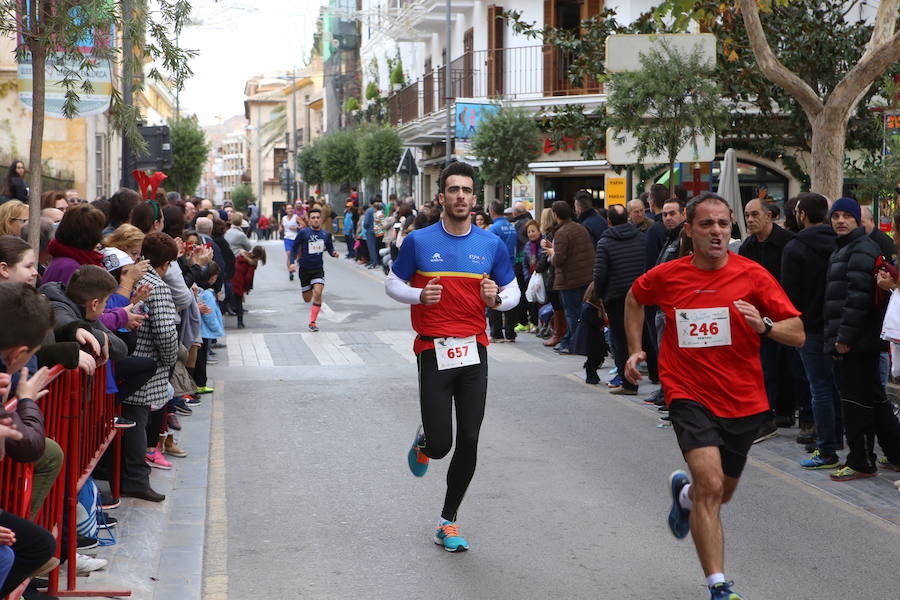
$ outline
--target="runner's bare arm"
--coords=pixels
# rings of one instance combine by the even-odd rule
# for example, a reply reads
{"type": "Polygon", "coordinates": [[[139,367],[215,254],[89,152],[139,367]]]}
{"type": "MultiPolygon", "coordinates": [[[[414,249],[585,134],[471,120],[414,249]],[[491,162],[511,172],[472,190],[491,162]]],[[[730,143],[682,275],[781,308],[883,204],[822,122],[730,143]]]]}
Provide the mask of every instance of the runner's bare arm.
{"type": "MultiPolygon", "coordinates": [[[[767,337],[777,342],[788,346],[799,347],[805,343],[805,334],[802,320],[798,317],[792,317],[780,321],[774,322],[772,328],[767,337]]],[[[761,334],[766,330],[763,321],[763,317],[755,306],[743,300],[735,300],[734,305],[744,317],[749,325],[756,333],[761,334]]]]}
{"type": "Polygon", "coordinates": [[[642,377],[638,369],[638,364],[646,359],[646,354],[642,348],[642,341],[644,321],[644,308],[629,289],[625,304],[625,325],[629,356],[625,368],[625,377],[635,385],[642,377]]]}

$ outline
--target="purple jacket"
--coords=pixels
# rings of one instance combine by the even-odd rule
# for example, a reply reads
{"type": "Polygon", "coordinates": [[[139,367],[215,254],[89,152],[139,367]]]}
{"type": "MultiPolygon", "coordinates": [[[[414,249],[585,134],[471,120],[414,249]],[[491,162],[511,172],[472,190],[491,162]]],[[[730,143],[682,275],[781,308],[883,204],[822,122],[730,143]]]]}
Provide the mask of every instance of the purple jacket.
{"type": "MultiPolygon", "coordinates": [[[[72,275],[81,265],[75,260],[71,258],[57,256],[52,259],[41,278],[41,284],[53,282],[58,282],[63,285],[67,285],[72,275]]],[[[128,321],[128,317],[126,311],[122,308],[115,308],[113,309],[108,309],[101,315],[99,319],[109,330],[114,331],[125,327],[128,321]]]]}

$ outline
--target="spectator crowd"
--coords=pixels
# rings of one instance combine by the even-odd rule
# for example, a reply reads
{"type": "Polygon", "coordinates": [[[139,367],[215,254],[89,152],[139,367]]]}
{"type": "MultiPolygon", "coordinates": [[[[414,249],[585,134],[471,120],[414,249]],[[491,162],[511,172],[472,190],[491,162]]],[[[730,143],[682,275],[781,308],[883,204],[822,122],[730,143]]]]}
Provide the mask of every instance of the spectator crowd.
{"type": "Polygon", "coordinates": [[[29,217],[27,192],[23,200],[7,191],[17,189],[16,169],[22,163],[14,163],[0,206],[0,311],[5,325],[0,331],[0,394],[7,408],[0,408],[0,452],[7,460],[34,464],[30,519],[19,518],[7,509],[0,511],[0,598],[21,586],[31,577],[23,598],[46,598],[44,577],[58,565],[54,535],[33,523],[56,480],[62,477],[63,449],[45,434],[44,416],[37,403],[47,391],[49,368],[57,364],[95,378],[115,400],[117,409],[113,427],[123,430],[119,473],[115,473],[114,445],[109,446],[80,492],[76,565],[62,565],[82,575],[105,567],[108,561],[86,553],[100,544],[100,530],[116,526],[116,519],[108,512],[121,502],[96,486],[95,480],[121,479],[121,495],[158,503],[166,497],[151,487],[150,469],[172,469],[172,460],[187,456],[176,437],[185,434],[181,420],[201,403],[201,396],[215,391],[208,385],[207,365],[217,362],[216,349],[223,348],[224,318],[234,315],[238,327],[244,327],[243,297],[253,289],[254,270],[266,261],[265,249],[249,241],[269,225],[252,204],[247,217],[229,206],[217,210],[209,200],[185,198],[157,187],[163,177],[134,173],[142,193],[122,188],[110,198],[86,203],[75,193],[48,191],[41,196],[40,246],[33,248],[26,242],[29,217]]]}

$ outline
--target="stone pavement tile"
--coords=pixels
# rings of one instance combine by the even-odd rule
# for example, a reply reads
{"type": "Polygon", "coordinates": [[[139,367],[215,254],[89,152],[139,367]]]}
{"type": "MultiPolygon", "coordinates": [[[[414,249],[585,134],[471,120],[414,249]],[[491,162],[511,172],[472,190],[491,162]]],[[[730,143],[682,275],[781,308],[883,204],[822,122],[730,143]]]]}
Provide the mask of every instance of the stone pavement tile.
{"type": "MultiPolygon", "coordinates": [[[[119,540],[116,545],[94,549],[87,553],[109,559],[109,566],[103,571],[94,572],[89,578],[77,578],[78,590],[130,590],[135,600],[200,600],[202,590],[202,566],[205,532],[208,452],[211,417],[211,396],[204,396],[204,402],[194,409],[193,416],[181,419],[183,430],[175,433],[179,446],[188,452],[188,458],[170,458],[174,468],[168,471],[154,469],[151,473],[151,486],[168,497],[163,503],[153,503],[131,498],[123,498],[120,508],[108,511],[120,521],[113,531],[119,540]]],[[[98,482],[104,490],[109,489],[104,482],[98,482]]]]}

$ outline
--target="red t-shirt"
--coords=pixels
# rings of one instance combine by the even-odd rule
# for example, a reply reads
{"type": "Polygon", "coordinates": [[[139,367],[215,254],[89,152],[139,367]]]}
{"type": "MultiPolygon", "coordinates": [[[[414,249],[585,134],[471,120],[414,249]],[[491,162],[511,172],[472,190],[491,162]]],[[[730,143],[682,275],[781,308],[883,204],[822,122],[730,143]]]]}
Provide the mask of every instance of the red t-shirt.
{"type": "Polygon", "coordinates": [[[692,264],[690,256],[659,265],[637,279],[631,289],[635,298],[643,305],[656,305],[664,312],[666,323],[659,358],[659,370],[667,404],[678,397],[695,400],[720,417],[733,418],[753,415],[769,410],[760,360],[760,337],[749,325],[733,303],[741,298],[757,307],[761,315],[776,322],[800,315],[776,280],[758,263],[729,252],[726,266],[713,271],[699,269],[692,264]]]}

